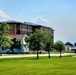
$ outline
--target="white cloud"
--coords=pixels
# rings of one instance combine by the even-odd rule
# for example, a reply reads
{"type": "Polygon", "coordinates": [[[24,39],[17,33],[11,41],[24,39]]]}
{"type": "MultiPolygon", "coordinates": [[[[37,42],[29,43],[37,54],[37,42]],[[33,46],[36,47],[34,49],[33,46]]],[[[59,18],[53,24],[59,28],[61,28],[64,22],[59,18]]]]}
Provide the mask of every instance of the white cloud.
{"type": "Polygon", "coordinates": [[[35,19],[36,23],[41,24],[45,24],[43,25],[48,24],[49,24],[49,21],[48,20],[41,17],[39,17],[35,19]]]}
{"type": "Polygon", "coordinates": [[[0,18],[5,19],[10,19],[10,16],[9,16],[4,12],[1,10],[0,11],[0,18]]]}

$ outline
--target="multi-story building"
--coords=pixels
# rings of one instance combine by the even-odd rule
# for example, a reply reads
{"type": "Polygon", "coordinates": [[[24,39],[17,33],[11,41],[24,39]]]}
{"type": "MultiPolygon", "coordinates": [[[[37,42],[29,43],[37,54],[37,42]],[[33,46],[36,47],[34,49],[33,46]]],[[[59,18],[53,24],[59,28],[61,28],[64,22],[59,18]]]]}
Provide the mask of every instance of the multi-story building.
{"type": "MultiPolygon", "coordinates": [[[[23,38],[23,35],[28,35],[32,34],[35,30],[36,29],[42,30],[52,34],[52,37],[50,37],[54,39],[54,31],[51,27],[47,27],[45,26],[32,23],[28,22],[24,22],[10,21],[3,21],[10,25],[11,29],[10,27],[10,37],[13,38],[19,38],[19,39],[23,38]]],[[[2,23],[1,21],[0,23],[2,23]]]]}
{"type": "MultiPolygon", "coordinates": [[[[42,30],[52,34],[54,37],[54,30],[50,27],[48,27],[36,24],[27,22],[22,23],[24,22],[11,21],[3,21],[10,25],[11,29],[10,30],[10,34],[24,34],[28,35],[34,32],[36,28],[37,29],[42,30]]],[[[1,22],[0,21],[0,23],[1,23],[1,22]]]]}

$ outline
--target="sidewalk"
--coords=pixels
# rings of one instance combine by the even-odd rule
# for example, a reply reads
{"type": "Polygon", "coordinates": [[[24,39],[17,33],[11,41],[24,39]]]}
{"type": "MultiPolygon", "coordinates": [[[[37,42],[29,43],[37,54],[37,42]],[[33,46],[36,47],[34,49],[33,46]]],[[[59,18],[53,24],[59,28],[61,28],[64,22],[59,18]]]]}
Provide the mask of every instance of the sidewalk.
{"type": "MultiPolygon", "coordinates": [[[[29,55],[25,54],[23,55],[13,55],[9,56],[11,55],[5,56],[0,56],[0,58],[15,58],[28,57],[33,57],[38,55],[36,54],[27,54],[29,55]]],[[[63,53],[62,56],[72,55],[76,55],[73,53],[63,53]]],[[[50,54],[50,56],[60,56],[60,54],[50,54]]],[[[39,56],[48,56],[48,54],[39,54],[39,56]]]]}

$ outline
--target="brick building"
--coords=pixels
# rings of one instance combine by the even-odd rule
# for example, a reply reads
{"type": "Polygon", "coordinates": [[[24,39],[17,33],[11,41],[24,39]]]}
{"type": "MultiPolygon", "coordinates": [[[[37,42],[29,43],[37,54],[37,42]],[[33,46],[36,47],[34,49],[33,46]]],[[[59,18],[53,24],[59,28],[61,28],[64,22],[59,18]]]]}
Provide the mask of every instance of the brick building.
{"type": "MultiPolygon", "coordinates": [[[[52,34],[52,38],[54,39],[54,31],[51,27],[47,27],[45,26],[32,23],[26,22],[22,23],[24,22],[11,21],[3,21],[10,25],[11,28],[10,31],[11,36],[12,34],[19,35],[24,35],[22,34],[27,35],[29,35],[35,31],[35,29],[37,29],[45,31],[52,34]]],[[[0,23],[2,23],[1,21],[0,23]]]]}
{"type": "MultiPolygon", "coordinates": [[[[45,26],[32,23],[28,22],[20,22],[14,21],[10,20],[12,21],[2,21],[5,22],[10,25],[11,29],[10,30],[10,37],[12,38],[16,38],[20,39],[22,37],[23,40],[23,35],[28,35],[32,34],[35,30],[36,29],[42,30],[52,34],[52,37],[50,37],[54,39],[54,31],[51,27],[47,27],[45,26]]],[[[1,21],[0,23],[2,23],[1,21]]]]}

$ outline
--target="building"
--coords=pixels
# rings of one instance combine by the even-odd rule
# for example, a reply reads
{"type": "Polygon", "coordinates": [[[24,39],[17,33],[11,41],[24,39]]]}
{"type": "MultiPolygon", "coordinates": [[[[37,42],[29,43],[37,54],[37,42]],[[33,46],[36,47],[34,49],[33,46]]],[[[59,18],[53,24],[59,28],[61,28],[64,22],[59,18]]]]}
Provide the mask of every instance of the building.
{"type": "Polygon", "coordinates": [[[72,49],[73,48],[74,48],[73,44],[69,42],[66,42],[65,45],[65,50],[67,51],[71,51],[72,49]]]}
{"type": "MultiPolygon", "coordinates": [[[[22,35],[25,36],[32,34],[35,30],[36,29],[42,30],[52,34],[52,37],[50,37],[54,39],[54,31],[51,27],[47,27],[45,26],[32,23],[28,22],[20,22],[14,21],[10,20],[12,21],[2,21],[5,22],[10,25],[11,29],[10,27],[10,36],[14,36],[10,38],[14,38],[15,36],[18,40],[20,36],[21,38],[22,35]],[[17,36],[18,37],[16,37],[16,36],[17,36]]],[[[22,41],[23,43],[23,39],[22,37],[22,41]]],[[[26,49],[25,51],[27,52],[26,49]]],[[[0,23],[2,23],[1,21],[0,23]]],[[[54,41],[54,40],[53,39],[53,41],[54,41]]]]}
{"type": "MultiPolygon", "coordinates": [[[[45,31],[52,34],[52,38],[54,38],[54,31],[51,27],[47,27],[42,25],[34,24],[35,23],[26,22],[22,23],[24,22],[11,21],[3,21],[10,25],[11,29],[10,30],[10,34],[18,34],[18,35],[22,34],[26,35],[24,34],[29,35],[35,31],[35,29],[37,29],[45,31]]],[[[0,23],[2,23],[1,21],[0,23]]]]}

